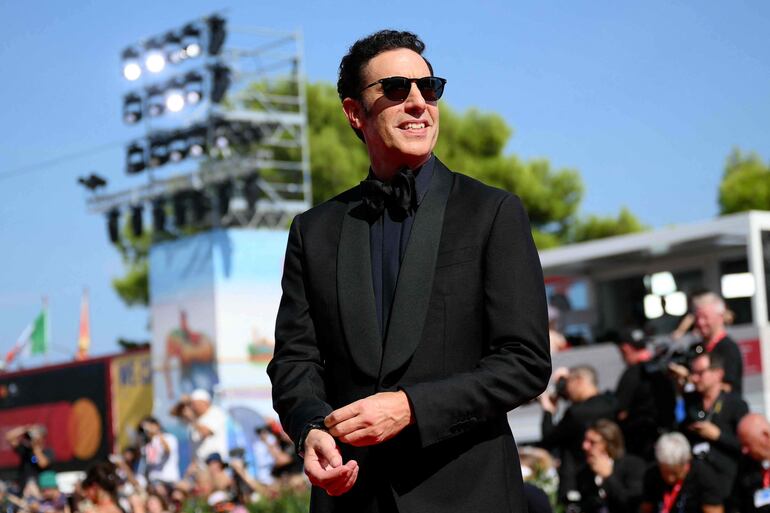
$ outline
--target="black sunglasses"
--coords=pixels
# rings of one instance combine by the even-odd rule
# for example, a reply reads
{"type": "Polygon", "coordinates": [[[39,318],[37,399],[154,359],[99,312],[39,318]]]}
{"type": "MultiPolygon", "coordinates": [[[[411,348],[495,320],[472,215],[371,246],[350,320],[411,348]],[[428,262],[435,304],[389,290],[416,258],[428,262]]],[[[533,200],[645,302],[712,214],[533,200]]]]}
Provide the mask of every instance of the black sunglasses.
{"type": "Polygon", "coordinates": [[[398,76],[394,76],[381,79],[366,86],[360,92],[381,83],[384,96],[391,101],[403,102],[408,97],[411,90],[411,84],[415,82],[425,101],[438,101],[443,94],[444,88],[447,80],[443,78],[432,76],[417,78],[410,78],[398,76]]]}

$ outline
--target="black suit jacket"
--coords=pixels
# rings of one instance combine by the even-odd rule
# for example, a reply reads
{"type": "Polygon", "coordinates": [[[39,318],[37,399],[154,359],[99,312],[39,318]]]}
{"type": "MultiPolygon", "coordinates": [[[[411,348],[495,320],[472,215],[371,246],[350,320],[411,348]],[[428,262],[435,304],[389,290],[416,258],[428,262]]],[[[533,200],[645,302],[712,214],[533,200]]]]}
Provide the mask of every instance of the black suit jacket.
{"type": "Polygon", "coordinates": [[[417,212],[397,282],[387,336],[383,343],[377,322],[372,284],[369,232],[358,186],[296,217],[290,230],[282,282],[283,294],[276,324],[276,349],[268,370],[272,381],[274,405],[287,432],[296,442],[307,423],[347,404],[380,391],[404,389],[413,407],[416,423],[383,445],[357,449],[340,443],[344,459],[358,459],[361,469],[354,489],[337,499],[314,487],[311,511],[375,512],[382,503],[395,502],[400,513],[467,511],[504,512],[522,511],[520,465],[505,413],[543,392],[550,375],[546,305],[542,273],[526,215],[518,197],[448,170],[437,160],[431,185],[417,212]]]}

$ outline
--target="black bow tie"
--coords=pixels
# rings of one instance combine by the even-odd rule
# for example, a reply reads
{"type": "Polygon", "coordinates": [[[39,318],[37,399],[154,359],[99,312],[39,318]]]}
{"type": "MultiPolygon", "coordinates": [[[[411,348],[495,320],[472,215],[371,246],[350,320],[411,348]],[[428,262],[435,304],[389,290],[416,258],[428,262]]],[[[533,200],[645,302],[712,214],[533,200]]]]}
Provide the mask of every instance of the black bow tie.
{"type": "Polygon", "coordinates": [[[417,197],[414,174],[411,169],[405,168],[393,177],[389,183],[385,183],[373,178],[368,179],[361,182],[363,201],[364,206],[373,219],[377,219],[383,212],[387,208],[394,220],[402,220],[416,209],[416,203],[417,197]]]}

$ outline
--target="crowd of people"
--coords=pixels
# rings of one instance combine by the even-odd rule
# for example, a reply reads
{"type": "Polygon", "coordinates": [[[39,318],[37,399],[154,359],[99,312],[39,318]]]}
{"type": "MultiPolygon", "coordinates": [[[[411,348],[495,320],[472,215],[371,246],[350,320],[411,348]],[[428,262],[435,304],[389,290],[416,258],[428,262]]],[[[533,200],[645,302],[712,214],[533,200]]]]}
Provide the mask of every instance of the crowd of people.
{"type": "Polygon", "coordinates": [[[63,493],[53,465],[55,458],[50,449],[45,448],[44,435],[39,426],[20,426],[6,433],[6,440],[17,454],[20,461],[15,480],[5,483],[0,482],[0,513],[175,513],[185,510],[186,505],[208,506],[210,510],[219,513],[234,511],[243,513],[249,504],[275,500],[288,493],[307,494],[309,487],[292,444],[277,422],[257,426],[252,447],[233,447],[228,439],[228,417],[222,409],[214,404],[208,392],[200,389],[183,398],[170,412],[185,423],[190,451],[190,463],[181,470],[180,441],[173,433],[165,430],[159,420],[150,416],[144,418],[136,428],[136,444],[91,465],[68,493],[63,493]]]}
{"type": "MultiPolygon", "coordinates": [[[[713,292],[703,291],[692,296],[692,317],[687,320],[699,337],[697,343],[689,345],[686,352],[674,358],[657,355],[649,349],[649,339],[642,329],[629,329],[619,335],[618,348],[626,366],[614,391],[600,392],[596,371],[589,365],[555,369],[552,380],[556,385],[539,399],[543,412],[541,448],[549,451],[558,472],[558,486],[554,492],[557,504],[568,512],[607,513],[638,511],[643,513],[704,512],[745,512],[770,511],[770,423],[759,413],[751,413],[742,395],[743,365],[739,346],[726,334],[725,319],[728,314],[724,300],[713,292]],[[553,420],[558,410],[562,413],[558,422],[553,420]]],[[[535,507],[530,511],[549,511],[535,507]]]]}
{"type": "MultiPolygon", "coordinates": [[[[762,414],[751,413],[742,396],[743,367],[738,346],[726,333],[724,322],[725,302],[710,291],[693,297],[693,325],[702,342],[692,346],[686,358],[675,361],[656,359],[641,328],[621,332],[617,347],[626,366],[614,391],[600,391],[596,372],[589,364],[553,370],[552,382],[556,385],[539,399],[543,412],[541,441],[534,447],[520,447],[527,502],[531,512],[563,511],[593,513],[643,512],[745,512],[770,511],[770,424],[762,414]]],[[[257,427],[252,447],[233,448],[228,438],[227,414],[201,388],[183,399],[169,412],[185,424],[191,455],[185,470],[180,470],[180,440],[153,417],[145,417],[137,427],[137,444],[91,466],[69,494],[61,493],[53,467],[55,457],[44,445],[45,431],[41,426],[21,426],[6,433],[6,439],[20,459],[16,481],[0,484],[0,513],[72,513],[76,511],[100,513],[179,513],[190,500],[208,505],[213,512],[242,511],[247,504],[274,499],[287,489],[306,493],[310,486],[292,443],[277,422],[257,427]]]]}

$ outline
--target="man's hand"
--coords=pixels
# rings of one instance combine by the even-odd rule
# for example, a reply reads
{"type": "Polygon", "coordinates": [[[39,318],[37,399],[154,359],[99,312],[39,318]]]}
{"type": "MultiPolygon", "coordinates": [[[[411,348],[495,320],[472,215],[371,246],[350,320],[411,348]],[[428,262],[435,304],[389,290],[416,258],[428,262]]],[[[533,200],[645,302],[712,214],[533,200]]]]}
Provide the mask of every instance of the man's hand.
{"type": "Polygon", "coordinates": [[[557,408],[557,404],[555,399],[550,393],[546,391],[537,398],[543,410],[552,414],[552,415],[556,413],[557,408]]]}
{"type": "Polygon", "coordinates": [[[338,496],[344,494],[352,488],[356,481],[359,469],[356,460],[351,460],[344,464],[341,455],[334,439],[330,434],[320,429],[311,429],[305,440],[304,463],[304,471],[313,485],[323,488],[331,496],[338,496]]]}
{"type": "Polygon", "coordinates": [[[709,421],[699,421],[701,422],[696,422],[691,425],[690,429],[695,432],[703,438],[707,440],[714,441],[718,440],[721,433],[720,428],[713,423],[709,421]]]}
{"type": "Polygon", "coordinates": [[[357,401],[334,411],[325,418],[324,422],[331,435],[343,442],[355,446],[367,446],[379,444],[394,437],[406,427],[414,422],[413,413],[405,392],[381,392],[357,401]]]}

